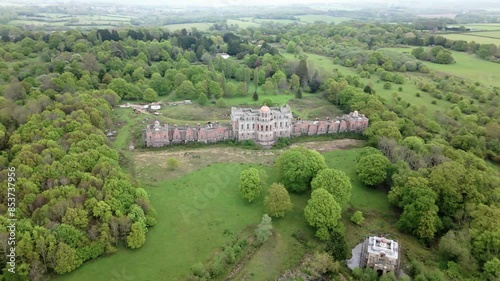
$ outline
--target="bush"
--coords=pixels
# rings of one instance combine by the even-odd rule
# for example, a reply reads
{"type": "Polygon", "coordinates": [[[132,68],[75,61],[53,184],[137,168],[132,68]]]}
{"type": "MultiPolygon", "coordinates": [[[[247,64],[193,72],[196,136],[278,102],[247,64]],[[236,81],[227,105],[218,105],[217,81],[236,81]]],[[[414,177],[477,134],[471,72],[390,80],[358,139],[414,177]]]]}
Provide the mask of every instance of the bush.
{"type": "Polygon", "coordinates": [[[419,93],[418,91],[416,94],[416,97],[420,97],[421,95],[420,91],[419,93]]]}
{"type": "Polygon", "coordinates": [[[167,159],[167,166],[170,170],[174,170],[178,168],[180,164],[179,160],[175,158],[172,157],[167,159]]]}
{"type": "Polygon", "coordinates": [[[388,90],[392,88],[392,84],[390,82],[386,82],[383,84],[383,88],[387,90],[388,90]]]}
{"type": "Polygon", "coordinates": [[[431,103],[433,104],[437,104],[437,100],[432,100],[431,103]]]}
{"type": "Polygon", "coordinates": [[[358,210],[351,216],[350,220],[357,225],[361,226],[364,221],[363,213],[362,212],[358,210]]]}
{"type": "Polygon", "coordinates": [[[404,88],[400,87],[399,86],[398,91],[402,92],[404,90],[402,89],[404,88]]]}

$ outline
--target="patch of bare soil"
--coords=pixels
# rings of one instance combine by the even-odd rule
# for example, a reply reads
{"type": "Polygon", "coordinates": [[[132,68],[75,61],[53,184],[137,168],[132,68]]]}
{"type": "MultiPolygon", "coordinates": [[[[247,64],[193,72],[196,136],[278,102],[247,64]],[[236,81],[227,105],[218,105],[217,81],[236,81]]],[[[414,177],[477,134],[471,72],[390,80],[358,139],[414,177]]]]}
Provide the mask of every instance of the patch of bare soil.
{"type": "Polygon", "coordinates": [[[315,150],[321,153],[339,149],[346,149],[354,147],[358,147],[363,145],[364,141],[360,140],[350,139],[339,139],[341,140],[325,141],[315,141],[302,143],[291,145],[291,147],[293,147],[302,146],[306,148],[315,150]]]}

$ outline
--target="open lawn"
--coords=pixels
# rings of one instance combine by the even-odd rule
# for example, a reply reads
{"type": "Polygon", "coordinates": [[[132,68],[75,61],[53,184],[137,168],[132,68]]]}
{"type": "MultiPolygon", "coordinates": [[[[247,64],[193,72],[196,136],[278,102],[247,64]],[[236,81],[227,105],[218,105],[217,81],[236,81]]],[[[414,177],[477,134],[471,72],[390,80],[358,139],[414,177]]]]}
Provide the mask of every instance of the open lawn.
{"type": "MultiPolygon", "coordinates": [[[[393,93],[395,93],[403,99],[408,102],[419,107],[424,105],[427,109],[426,113],[431,117],[436,110],[448,109],[452,104],[444,100],[439,100],[436,104],[432,104],[433,97],[428,93],[422,92],[417,88],[415,83],[418,81],[426,81],[430,79],[417,73],[405,73],[404,75],[406,79],[404,84],[400,85],[393,83],[392,88],[388,90],[383,88],[384,83],[380,81],[377,75],[372,75],[371,78],[359,78],[366,85],[370,85],[376,92],[376,94],[381,96],[387,100],[393,99],[393,93]],[[417,92],[421,93],[421,97],[416,97],[417,92]],[[403,87],[403,91],[399,91],[399,87],[403,87]]],[[[344,75],[357,75],[355,68],[352,68],[334,64],[331,58],[316,54],[306,53],[309,65],[309,68],[315,67],[319,69],[321,73],[331,73],[336,70],[344,75]]],[[[284,53],[281,54],[288,60],[296,60],[292,54],[284,53]]],[[[323,77],[327,77],[330,75],[326,75],[323,77]]]]}
{"type": "Polygon", "coordinates": [[[237,25],[241,28],[253,27],[257,27],[261,25],[260,24],[255,22],[253,22],[249,20],[241,20],[229,19],[228,18],[227,23],[230,27],[232,25],[237,25]]]}
{"type": "MultiPolygon", "coordinates": [[[[447,65],[428,62],[424,62],[429,68],[437,72],[445,73],[463,78],[468,79],[474,82],[476,81],[481,83],[484,85],[488,85],[500,87],[500,64],[498,64],[479,59],[474,55],[470,55],[466,53],[454,51],[451,51],[456,63],[447,65]]],[[[395,50],[401,52],[407,52],[412,49],[407,48],[390,48],[391,50],[395,50]]]]}
{"type": "Polygon", "coordinates": [[[186,276],[191,266],[197,262],[207,260],[212,254],[217,249],[233,238],[246,226],[258,223],[263,213],[262,199],[250,204],[241,197],[238,187],[239,181],[239,173],[250,165],[217,164],[194,172],[187,176],[158,183],[156,186],[147,186],[152,205],[156,208],[158,224],[148,232],[146,245],[137,251],[122,250],[118,254],[89,263],[68,275],[63,276],[58,280],[81,280],[108,281],[118,274],[125,274],[120,281],[129,276],[134,280],[148,281],[165,280],[179,280],[186,276]]]}
{"type": "Polygon", "coordinates": [[[174,24],[164,25],[163,28],[165,28],[171,31],[175,31],[184,29],[184,28],[189,31],[194,27],[195,28],[200,31],[206,31],[210,28],[209,27],[213,25],[213,23],[203,22],[199,22],[201,23],[192,23],[174,24]]]}
{"type": "MultiPolygon", "coordinates": [[[[474,41],[475,42],[481,44],[493,44],[500,45],[500,39],[495,37],[490,37],[490,35],[482,35],[484,33],[490,33],[488,32],[478,32],[476,33],[465,33],[455,34],[457,33],[451,34],[444,34],[440,35],[448,39],[455,40],[464,40],[468,42],[474,41]]],[[[493,31],[491,32],[496,32],[497,31],[493,31]]]]}
{"type": "Polygon", "coordinates": [[[336,17],[325,15],[306,15],[302,16],[297,16],[297,18],[299,18],[301,22],[313,23],[316,21],[323,21],[329,23],[333,22],[336,24],[341,22],[346,21],[352,20],[352,18],[342,17],[336,17]]]}
{"type": "MultiPolygon", "coordinates": [[[[500,30],[500,24],[498,23],[482,23],[480,24],[466,24],[463,26],[472,30],[472,31],[479,30],[500,30]]],[[[448,26],[451,27],[460,27],[460,25],[451,25],[453,26],[448,26]]]]}

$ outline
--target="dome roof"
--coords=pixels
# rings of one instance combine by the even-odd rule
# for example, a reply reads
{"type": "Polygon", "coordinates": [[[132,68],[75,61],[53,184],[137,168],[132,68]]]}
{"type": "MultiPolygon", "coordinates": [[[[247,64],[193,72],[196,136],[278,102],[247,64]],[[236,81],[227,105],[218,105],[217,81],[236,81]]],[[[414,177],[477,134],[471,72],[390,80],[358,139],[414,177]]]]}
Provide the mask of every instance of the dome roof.
{"type": "Polygon", "coordinates": [[[261,107],[260,111],[263,112],[269,112],[270,110],[268,106],[265,105],[261,107]]]}

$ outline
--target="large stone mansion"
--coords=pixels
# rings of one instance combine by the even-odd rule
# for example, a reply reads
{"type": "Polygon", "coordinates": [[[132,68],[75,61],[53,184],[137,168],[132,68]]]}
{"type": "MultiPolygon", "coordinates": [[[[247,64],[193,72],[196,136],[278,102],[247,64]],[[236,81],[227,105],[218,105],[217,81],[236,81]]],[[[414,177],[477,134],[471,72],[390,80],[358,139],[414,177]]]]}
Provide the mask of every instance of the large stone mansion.
{"type": "Polygon", "coordinates": [[[145,142],[147,147],[159,147],[173,144],[195,142],[212,143],[227,140],[236,140],[240,141],[251,140],[265,147],[270,147],[275,143],[278,138],[288,138],[292,136],[329,134],[341,132],[362,132],[367,128],[369,119],[356,111],[333,119],[327,118],[325,120],[305,121],[298,119],[294,120],[292,116],[291,108],[287,105],[279,107],[269,107],[264,104],[259,110],[248,108],[231,107],[231,124],[222,124],[209,122],[203,126],[197,123],[196,127],[161,124],[157,119],[154,124],[146,126],[145,135],[145,142]]]}

